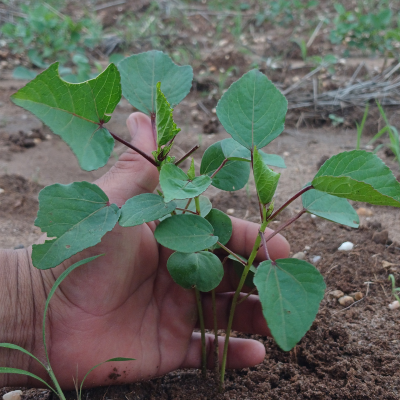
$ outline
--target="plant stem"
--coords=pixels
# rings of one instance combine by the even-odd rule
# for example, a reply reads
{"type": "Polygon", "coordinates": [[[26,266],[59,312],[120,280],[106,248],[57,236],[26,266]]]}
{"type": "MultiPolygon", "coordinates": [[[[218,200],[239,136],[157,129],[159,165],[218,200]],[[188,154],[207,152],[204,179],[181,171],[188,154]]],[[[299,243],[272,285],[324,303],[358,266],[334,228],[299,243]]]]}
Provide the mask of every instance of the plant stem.
{"type": "Polygon", "coordinates": [[[179,165],[181,163],[186,159],[200,147],[201,146],[197,145],[195,146],[187,153],[177,161],[176,160],[175,165],[179,165]]]}
{"type": "Polygon", "coordinates": [[[109,131],[109,132],[114,139],[125,145],[131,149],[135,151],[147,160],[152,164],[157,167],[158,166],[155,160],[150,156],[136,147],[130,143],[126,141],[117,135],[109,131]]]}
{"type": "Polygon", "coordinates": [[[198,196],[196,197],[195,198],[196,214],[200,215],[201,211],[200,206],[199,196],[198,196]]]}
{"type": "Polygon", "coordinates": [[[197,212],[194,212],[185,208],[186,209],[178,208],[178,207],[174,210],[182,211],[182,215],[183,214],[187,212],[191,213],[192,214],[198,215],[197,212]]]}
{"type": "Polygon", "coordinates": [[[202,374],[205,379],[206,377],[206,369],[207,365],[206,352],[205,331],[204,319],[203,314],[201,299],[201,296],[199,291],[195,286],[194,290],[195,290],[196,299],[198,310],[199,318],[201,333],[201,337],[202,357],[201,355],[202,360],[201,365],[202,363],[202,374]]]}
{"type": "Polygon", "coordinates": [[[59,397],[62,400],[66,400],[66,399],[62,390],[49,364],[48,371],[48,373],[54,384],[59,397]]]}
{"type": "Polygon", "coordinates": [[[228,159],[225,159],[217,169],[210,177],[211,179],[214,178],[217,173],[223,168],[226,163],[227,163],[228,159]]]}
{"type": "Polygon", "coordinates": [[[212,308],[213,314],[214,336],[214,362],[215,374],[216,380],[218,380],[219,374],[219,355],[218,334],[218,326],[217,319],[216,302],[216,298],[215,289],[213,289],[211,295],[212,293],[212,308]]]}
{"type": "Polygon", "coordinates": [[[192,200],[192,198],[190,198],[187,203],[185,207],[185,209],[182,214],[185,214],[186,211],[189,211],[188,208],[192,200]]]}
{"type": "Polygon", "coordinates": [[[288,200],[275,212],[268,218],[268,221],[270,221],[276,218],[277,215],[281,212],[290,204],[300,196],[304,193],[313,188],[312,184],[304,188],[297,193],[288,200]]]}
{"type": "MultiPolygon", "coordinates": [[[[233,319],[236,306],[242,288],[245,282],[246,278],[251,266],[253,263],[257,254],[257,252],[261,242],[261,238],[262,237],[258,236],[255,241],[252,251],[243,272],[238,286],[233,297],[230,311],[228,323],[226,331],[224,347],[223,356],[220,375],[220,384],[223,385],[224,383],[224,378],[226,367],[227,355],[228,351],[229,339],[232,327],[233,319]]],[[[264,232],[269,222],[265,222],[260,226],[260,231],[264,232]]]]}
{"type": "Polygon", "coordinates": [[[266,260],[270,260],[274,266],[275,265],[277,264],[270,258],[268,250],[267,245],[265,238],[264,232],[259,232],[259,234],[261,238],[262,244],[264,251],[264,253],[266,260]]]}
{"type": "Polygon", "coordinates": [[[294,217],[287,221],[281,225],[272,233],[265,239],[265,242],[267,242],[273,238],[276,235],[292,223],[301,217],[306,211],[306,209],[303,209],[294,217]]]}
{"type": "Polygon", "coordinates": [[[157,136],[157,132],[155,122],[156,124],[155,118],[156,120],[156,115],[153,111],[150,116],[151,118],[151,123],[153,135],[154,139],[158,145],[157,136]]]}
{"type": "Polygon", "coordinates": [[[225,246],[221,243],[218,240],[217,243],[220,247],[233,256],[242,264],[246,266],[247,264],[237,255],[232,251],[225,246]]]}
{"type": "Polygon", "coordinates": [[[250,291],[242,298],[238,301],[236,305],[238,305],[245,301],[248,297],[257,291],[257,288],[255,287],[250,291]]]}

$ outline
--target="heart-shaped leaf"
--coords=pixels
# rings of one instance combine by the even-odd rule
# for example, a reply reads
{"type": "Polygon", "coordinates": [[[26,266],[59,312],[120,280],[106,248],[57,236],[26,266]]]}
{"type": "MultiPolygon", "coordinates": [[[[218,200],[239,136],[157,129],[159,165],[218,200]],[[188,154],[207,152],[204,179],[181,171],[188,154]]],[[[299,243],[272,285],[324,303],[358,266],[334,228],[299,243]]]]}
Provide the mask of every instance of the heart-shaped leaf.
{"type": "MultiPolygon", "coordinates": [[[[232,233],[232,222],[229,216],[220,210],[213,208],[205,218],[212,226],[214,230],[214,235],[219,237],[218,241],[224,245],[230,240],[232,233]]],[[[221,247],[217,244],[216,244],[209,249],[213,250],[221,247]]]]}
{"type": "Polygon", "coordinates": [[[368,202],[370,204],[400,207],[400,184],[395,178],[390,169],[374,154],[360,150],[355,150],[341,153],[332,157],[324,163],[314,178],[312,182],[313,187],[318,190],[336,196],[358,201],[368,202]]]}
{"type": "Polygon", "coordinates": [[[230,88],[224,93],[217,106],[217,116],[227,132],[238,142],[250,150],[256,146],[260,148],[264,147],[279,135],[284,130],[284,121],[287,110],[287,102],[285,98],[281,93],[266,76],[257,70],[251,70],[230,86],[230,88]]]}
{"type": "Polygon", "coordinates": [[[281,174],[276,173],[270,169],[268,167],[265,163],[262,156],[261,156],[258,151],[256,146],[253,153],[253,170],[256,188],[258,193],[259,198],[262,204],[266,204],[271,201],[275,193],[278,183],[281,174]]]}
{"type": "Polygon", "coordinates": [[[314,266],[302,260],[296,259],[279,259],[274,262],[266,261],[260,263],[254,278],[254,282],[258,290],[264,316],[272,335],[279,346],[285,351],[291,350],[301,339],[309,329],[316,315],[326,287],[322,276],[314,266]]]}
{"type": "Polygon", "coordinates": [[[156,118],[157,140],[158,147],[166,144],[176,136],[180,131],[173,119],[173,110],[161,90],[161,82],[158,82],[156,86],[156,118]]]}
{"type": "Polygon", "coordinates": [[[108,205],[109,200],[105,193],[96,185],[88,182],[76,182],[66,185],[56,184],[45,187],[39,194],[39,211],[34,224],[41,228],[42,232],[46,232],[48,237],[55,237],[50,240],[46,240],[44,244],[33,245],[32,256],[32,264],[39,269],[46,269],[55,267],[68,258],[82,250],[97,244],[105,234],[113,229],[120,215],[120,209],[114,204],[108,205]]]}
{"type": "Polygon", "coordinates": [[[121,208],[121,215],[119,220],[119,224],[124,227],[134,226],[159,219],[172,212],[178,206],[173,202],[165,203],[163,198],[157,194],[145,193],[133,197],[126,201],[126,202],[121,208]]]}
{"type": "Polygon", "coordinates": [[[206,249],[211,247],[218,241],[218,237],[213,235],[213,228],[211,224],[201,216],[189,214],[184,214],[182,215],[175,215],[162,221],[157,227],[154,234],[157,241],[162,245],[173,250],[184,253],[190,253],[206,249]]]}
{"type": "Polygon", "coordinates": [[[355,228],[359,227],[359,218],[356,212],[346,199],[337,197],[314,189],[312,189],[302,194],[302,200],[303,206],[308,212],[328,220],[355,228]]]}
{"type": "Polygon", "coordinates": [[[79,84],[68,83],[60,78],[58,71],[58,63],[54,63],[46,70],[13,95],[11,97],[13,102],[31,112],[50,128],[54,133],[58,135],[71,147],[77,158],[82,169],[90,171],[104,166],[107,162],[114,146],[114,140],[107,129],[103,127],[103,123],[108,122],[121,97],[120,75],[114,64],[110,64],[107,69],[96,78],[79,84]]]}
{"type": "Polygon", "coordinates": [[[150,114],[156,111],[156,84],[161,81],[161,90],[173,108],[182,101],[189,92],[192,84],[193,74],[192,66],[178,66],[173,62],[169,56],[160,51],[151,51],[131,56],[123,60],[118,64],[118,68],[121,74],[122,92],[125,98],[135,107],[146,114],[150,114]]]}
{"type": "MultiPolygon", "coordinates": [[[[222,190],[229,191],[235,191],[244,187],[249,179],[250,171],[250,164],[245,161],[232,160],[227,162],[220,171],[216,174],[212,180],[212,185],[222,190]]],[[[200,174],[205,174],[210,176],[219,168],[226,158],[222,150],[221,142],[216,142],[205,151],[202,158],[200,169],[200,174]]]]}
{"type": "Polygon", "coordinates": [[[168,163],[163,166],[160,173],[160,185],[163,191],[165,202],[169,202],[175,199],[186,199],[198,196],[206,190],[211,184],[211,178],[205,175],[196,177],[192,180],[178,167],[172,163],[168,163]]]}
{"type": "Polygon", "coordinates": [[[199,291],[208,292],[217,287],[223,278],[224,270],[221,262],[217,256],[210,252],[206,251],[201,251],[197,253],[186,253],[174,252],[169,258],[167,262],[167,267],[174,281],[185,289],[189,289],[195,286],[199,291]]]}

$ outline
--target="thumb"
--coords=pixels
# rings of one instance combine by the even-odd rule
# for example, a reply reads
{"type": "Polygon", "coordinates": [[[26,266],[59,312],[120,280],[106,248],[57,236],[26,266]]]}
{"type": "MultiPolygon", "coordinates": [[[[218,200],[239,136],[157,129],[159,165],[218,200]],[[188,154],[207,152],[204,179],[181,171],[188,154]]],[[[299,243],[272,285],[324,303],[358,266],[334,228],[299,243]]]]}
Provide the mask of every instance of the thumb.
{"type": "MultiPolygon", "coordinates": [[[[106,193],[109,198],[110,202],[122,206],[129,198],[142,193],[150,193],[154,191],[158,183],[158,171],[156,167],[132,149],[127,149],[120,157],[114,166],[103,176],[94,182],[106,193]]],[[[150,118],[142,113],[132,113],[127,120],[127,126],[131,136],[131,144],[150,155],[152,151],[156,150],[157,146],[152,130],[150,118]]]]}

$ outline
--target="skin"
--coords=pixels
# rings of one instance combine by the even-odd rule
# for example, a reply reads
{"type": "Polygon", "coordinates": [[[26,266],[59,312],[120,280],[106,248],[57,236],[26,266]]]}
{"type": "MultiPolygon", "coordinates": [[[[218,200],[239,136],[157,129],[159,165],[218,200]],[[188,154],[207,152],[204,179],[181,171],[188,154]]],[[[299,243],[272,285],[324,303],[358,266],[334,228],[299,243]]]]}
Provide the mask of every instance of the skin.
{"type": "MultiPolygon", "coordinates": [[[[119,357],[133,357],[135,361],[105,364],[92,372],[86,382],[85,387],[127,383],[159,376],[179,368],[199,368],[201,363],[200,333],[192,331],[197,327],[197,309],[193,290],[185,290],[173,282],[165,265],[171,251],[157,244],[153,234],[156,226],[153,222],[130,228],[116,227],[103,238],[100,244],[84,251],[54,269],[42,271],[35,269],[30,262],[30,250],[0,251],[0,279],[3,289],[0,293],[0,341],[21,345],[44,361],[44,352],[41,336],[41,320],[47,294],[57,278],[72,263],[87,257],[105,253],[102,257],[78,268],[63,282],[51,301],[47,329],[47,340],[51,364],[62,388],[73,389],[73,377],[79,381],[91,367],[110,358],[119,357]]],[[[108,196],[111,202],[121,206],[132,196],[153,192],[158,184],[158,170],[132,150],[127,150],[113,168],[96,182],[108,196]]],[[[233,329],[247,333],[269,335],[257,295],[252,295],[237,307],[233,329]]],[[[230,338],[227,368],[243,368],[261,363],[265,355],[265,347],[256,340],[230,338]]],[[[260,227],[256,224],[232,218],[233,234],[227,247],[240,255],[249,256],[260,227]]],[[[149,118],[142,113],[130,114],[127,123],[133,144],[149,154],[156,149],[149,118]]],[[[224,278],[217,290],[218,325],[221,330],[226,327],[231,301],[238,279],[231,266],[227,264],[224,278]]],[[[0,349],[0,366],[28,369],[48,381],[48,377],[41,367],[21,352],[0,349]]],[[[289,257],[289,245],[282,236],[276,235],[267,245],[272,259],[289,257]]],[[[0,375],[0,386],[32,386],[38,384],[35,380],[19,375],[0,375]]],[[[211,295],[202,294],[206,328],[212,329],[211,295]]],[[[208,367],[213,367],[213,336],[207,334],[208,367]]],[[[221,359],[224,338],[220,338],[220,355],[221,359]]],[[[257,261],[264,260],[260,250],[257,261]]]]}

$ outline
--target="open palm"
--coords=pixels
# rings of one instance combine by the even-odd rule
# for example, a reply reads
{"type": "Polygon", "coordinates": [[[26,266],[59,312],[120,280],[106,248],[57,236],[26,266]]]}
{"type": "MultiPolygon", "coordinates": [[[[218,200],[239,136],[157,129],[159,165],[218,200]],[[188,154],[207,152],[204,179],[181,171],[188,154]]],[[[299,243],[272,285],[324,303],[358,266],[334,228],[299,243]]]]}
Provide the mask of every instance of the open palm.
{"type": "MultiPolygon", "coordinates": [[[[61,386],[68,389],[73,388],[73,378],[80,380],[91,367],[110,358],[119,357],[132,357],[136,361],[105,364],[93,372],[86,382],[88,386],[108,385],[115,383],[126,383],[158,376],[178,368],[199,367],[201,362],[200,334],[192,331],[197,327],[197,307],[193,290],[185,290],[174,282],[167,271],[166,263],[171,251],[159,245],[153,235],[156,226],[154,222],[130,228],[116,227],[104,237],[99,245],[84,251],[62,265],[52,270],[40,271],[47,294],[57,277],[72,263],[87,257],[104,253],[106,255],[76,269],[61,285],[51,302],[48,327],[48,347],[52,366],[61,386]]],[[[108,173],[96,182],[109,197],[110,201],[120,206],[129,198],[142,193],[153,192],[158,182],[158,169],[129,149],[108,173]]],[[[238,307],[233,328],[248,333],[269,334],[257,296],[251,296],[238,307]]],[[[228,358],[228,367],[239,368],[255,365],[263,360],[265,351],[263,345],[256,341],[231,338],[228,358]]],[[[239,254],[248,257],[258,232],[258,225],[233,218],[233,235],[227,246],[239,254]]],[[[220,328],[226,328],[232,294],[239,280],[227,264],[224,278],[217,290],[218,323],[220,328]]],[[[132,114],[128,119],[128,126],[136,146],[149,153],[156,148],[149,119],[142,114],[132,114]]],[[[271,258],[283,258],[288,256],[289,246],[283,237],[277,235],[269,242],[271,258]]],[[[212,328],[211,299],[204,293],[203,299],[206,327],[212,328]]],[[[213,337],[209,336],[207,342],[209,366],[213,363],[212,353],[213,337]]],[[[44,351],[38,340],[34,353],[41,355],[44,351]]],[[[33,372],[46,376],[33,366],[33,372]]]]}

